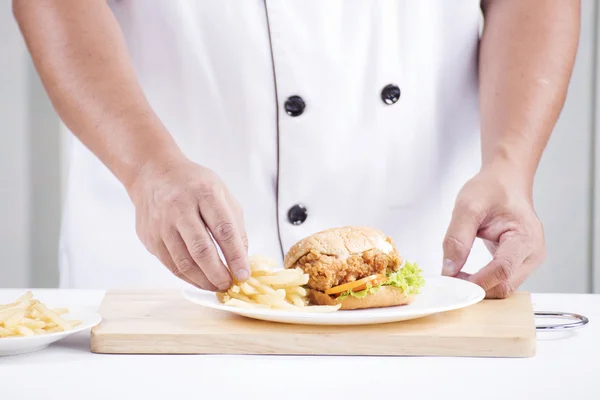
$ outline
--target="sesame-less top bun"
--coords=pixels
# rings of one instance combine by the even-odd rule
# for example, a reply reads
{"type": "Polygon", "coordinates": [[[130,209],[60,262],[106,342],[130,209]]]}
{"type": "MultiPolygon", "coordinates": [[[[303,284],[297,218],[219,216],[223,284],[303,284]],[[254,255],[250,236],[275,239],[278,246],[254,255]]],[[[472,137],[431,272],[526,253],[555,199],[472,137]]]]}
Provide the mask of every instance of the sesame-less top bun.
{"type": "Polygon", "coordinates": [[[284,268],[293,268],[297,261],[309,252],[314,251],[326,255],[333,256],[341,260],[346,260],[349,256],[360,254],[370,250],[375,249],[387,254],[396,251],[390,240],[379,230],[367,227],[346,226],[348,227],[333,228],[316,233],[299,241],[290,248],[285,257],[284,262],[284,268]]]}

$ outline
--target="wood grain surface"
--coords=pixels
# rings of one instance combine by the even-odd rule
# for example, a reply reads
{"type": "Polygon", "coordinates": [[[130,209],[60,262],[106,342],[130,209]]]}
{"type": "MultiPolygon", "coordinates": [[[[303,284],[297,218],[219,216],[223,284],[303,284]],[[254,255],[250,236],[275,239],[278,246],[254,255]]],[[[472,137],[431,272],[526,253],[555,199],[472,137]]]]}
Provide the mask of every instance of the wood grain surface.
{"type": "Polygon", "coordinates": [[[298,355],[390,355],[423,356],[520,357],[535,356],[536,342],[535,324],[530,294],[525,292],[517,293],[505,300],[486,300],[467,308],[407,321],[386,324],[359,326],[314,326],[285,324],[255,320],[201,307],[182,298],[179,291],[108,291],[100,310],[104,321],[92,330],[91,349],[93,353],[120,354],[275,354],[298,355]]]}

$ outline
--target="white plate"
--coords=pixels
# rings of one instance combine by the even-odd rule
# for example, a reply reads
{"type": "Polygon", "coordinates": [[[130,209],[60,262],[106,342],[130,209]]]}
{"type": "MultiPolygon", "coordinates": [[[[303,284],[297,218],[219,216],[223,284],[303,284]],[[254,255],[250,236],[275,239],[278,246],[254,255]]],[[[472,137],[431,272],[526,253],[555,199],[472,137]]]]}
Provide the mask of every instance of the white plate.
{"type": "Polygon", "coordinates": [[[214,293],[194,288],[184,289],[182,293],[185,299],[205,307],[229,312],[251,318],[262,320],[285,323],[317,325],[362,325],[394,322],[418,318],[433,314],[467,307],[477,303],[485,297],[485,292],[480,286],[464,280],[441,276],[426,277],[425,287],[412,304],[403,306],[357,310],[343,310],[327,313],[296,312],[258,308],[254,309],[245,309],[224,305],[218,301],[214,293]]]}
{"type": "MultiPolygon", "coordinates": [[[[69,331],[52,333],[26,337],[16,337],[0,338],[0,356],[5,356],[29,353],[44,349],[51,344],[79,332],[89,329],[98,324],[101,320],[100,315],[80,305],[62,301],[50,302],[46,302],[43,296],[38,296],[35,290],[32,290],[34,298],[39,300],[51,308],[68,308],[70,312],[62,317],[68,320],[78,320],[83,322],[69,331]]],[[[5,304],[14,301],[17,296],[9,298],[1,298],[0,304],[5,304]]]]}

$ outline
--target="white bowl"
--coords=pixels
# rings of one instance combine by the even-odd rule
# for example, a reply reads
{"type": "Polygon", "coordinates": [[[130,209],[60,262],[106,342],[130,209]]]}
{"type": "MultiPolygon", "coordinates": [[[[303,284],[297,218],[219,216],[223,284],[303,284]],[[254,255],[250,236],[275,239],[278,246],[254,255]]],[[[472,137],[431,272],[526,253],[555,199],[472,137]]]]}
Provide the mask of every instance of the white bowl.
{"type": "Polygon", "coordinates": [[[41,289],[26,289],[20,290],[9,289],[5,290],[0,290],[0,304],[5,304],[13,302],[19,296],[29,290],[33,293],[33,298],[39,300],[50,308],[67,308],[70,312],[62,316],[65,320],[78,320],[82,322],[81,324],[68,331],[51,333],[25,337],[8,337],[0,338],[0,356],[5,356],[29,353],[43,349],[51,344],[82,331],[90,329],[101,321],[101,317],[97,312],[97,305],[83,303],[76,292],[71,290],[41,289]]]}
{"type": "Polygon", "coordinates": [[[81,324],[68,331],[51,333],[25,337],[14,337],[0,338],[0,356],[16,355],[33,352],[44,349],[51,344],[79,332],[90,329],[102,320],[99,314],[84,313],[73,311],[63,317],[69,320],[81,320],[81,324]]]}

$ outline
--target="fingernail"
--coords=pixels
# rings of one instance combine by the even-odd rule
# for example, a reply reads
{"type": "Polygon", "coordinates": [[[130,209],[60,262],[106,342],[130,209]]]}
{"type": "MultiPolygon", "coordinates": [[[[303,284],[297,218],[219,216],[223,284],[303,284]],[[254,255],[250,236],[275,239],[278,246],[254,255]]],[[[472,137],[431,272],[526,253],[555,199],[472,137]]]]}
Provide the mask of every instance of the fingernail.
{"type": "Polygon", "coordinates": [[[229,289],[230,285],[229,283],[223,283],[218,285],[218,289],[221,291],[225,291],[229,289]]]}
{"type": "Polygon", "coordinates": [[[450,276],[454,276],[456,273],[456,265],[453,261],[449,259],[445,259],[443,263],[442,271],[442,275],[450,276]]]}
{"type": "Polygon", "coordinates": [[[249,272],[245,269],[241,269],[236,272],[237,279],[241,281],[244,281],[249,278],[249,272]]]}

